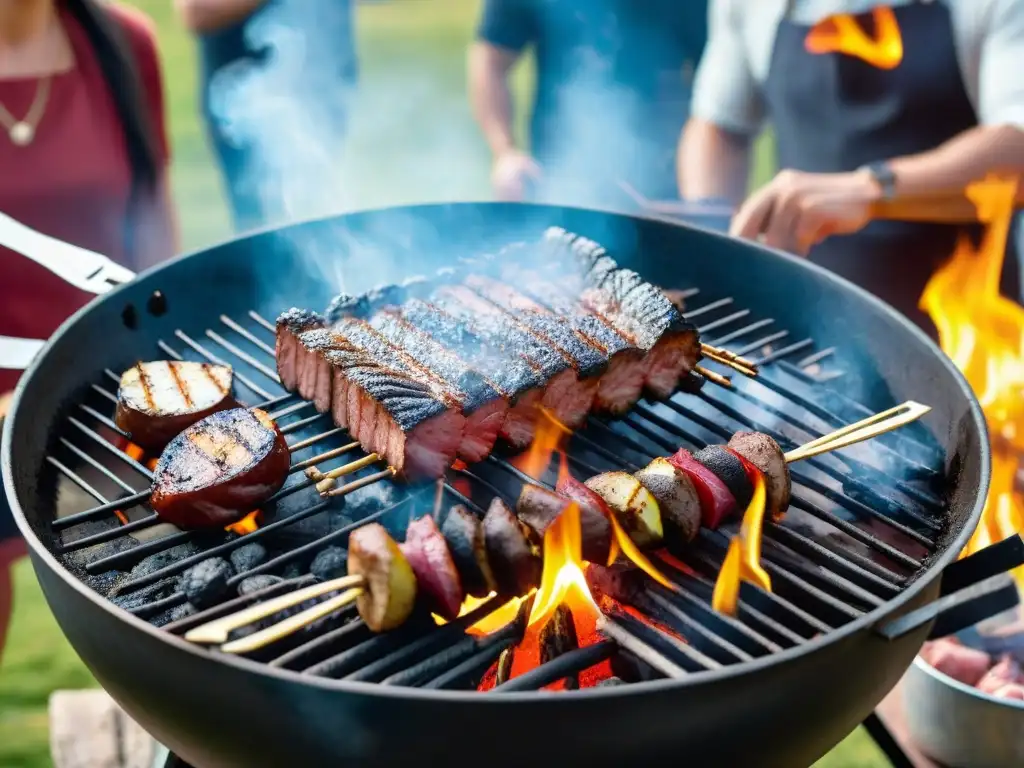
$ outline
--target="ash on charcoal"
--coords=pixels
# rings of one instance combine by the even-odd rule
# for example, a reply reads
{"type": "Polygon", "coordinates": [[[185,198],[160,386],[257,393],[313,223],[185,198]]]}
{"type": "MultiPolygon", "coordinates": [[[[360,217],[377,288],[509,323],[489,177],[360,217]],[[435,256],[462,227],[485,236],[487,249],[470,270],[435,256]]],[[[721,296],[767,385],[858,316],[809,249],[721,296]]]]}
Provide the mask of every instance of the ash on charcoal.
{"type": "Polygon", "coordinates": [[[267,560],[268,554],[267,550],[260,542],[250,542],[232,551],[229,555],[230,561],[236,572],[243,573],[251,570],[257,567],[267,560]]]}
{"type": "Polygon", "coordinates": [[[157,627],[161,627],[188,617],[197,613],[196,609],[190,603],[183,603],[168,610],[149,620],[151,624],[157,627]]]}
{"type": "Polygon", "coordinates": [[[594,686],[595,688],[610,687],[615,687],[625,685],[628,683],[620,678],[612,676],[598,683],[594,686]]]}
{"type": "Polygon", "coordinates": [[[165,551],[159,552],[149,556],[138,562],[131,570],[129,574],[130,579],[143,577],[199,552],[199,548],[193,543],[187,541],[186,543],[173,547],[165,551]]]}
{"type": "Polygon", "coordinates": [[[292,579],[301,577],[303,574],[303,569],[297,562],[291,562],[286,565],[281,572],[281,577],[284,579],[292,579]]]}
{"type": "MultiPolygon", "coordinates": [[[[120,538],[68,553],[61,558],[70,570],[83,570],[90,562],[125,552],[136,545],[137,541],[130,536],[121,536],[120,538]]],[[[64,531],[58,538],[60,545],[65,545],[71,541],[109,529],[111,526],[105,523],[84,523],[71,530],[75,533],[73,537],[68,534],[72,531],[64,531]]]]}
{"type": "Polygon", "coordinates": [[[242,596],[253,593],[282,582],[282,578],[280,577],[267,574],[260,574],[243,579],[238,585],[238,593],[242,596]]]}
{"type": "Polygon", "coordinates": [[[233,574],[233,570],[228,561],[221,558],[210,558],[200,562],[182,574],[178,586],[192,605],[201,610],[217,604],[229,596],[228,580],[233,574]]]}
{"type": "Polygon", "coordinates": [[[128,593],[111,597],[113,603],[126,610],[133,610],[146,604],[166,597],[175,591],[175,578],[168,578],[156,583],[128,593]]]}
{"type": "MultiPolygon", "coordinates": [[[[354,519],[347,514],[348,506],[341,509],[332,507],[302,520],[284,527],[270,535],[269,540],[273,546],[285,549],[291,549],[323,537],[332,532],[351,524],[354,519]]],[[[291,514],[306,509],[316,501],[307,501],[294,510],[291,514]]],[[[282,514],[278,509],[275,520],[286,519],[290,514],[282,514]]]]}
{"type": "Polygon", "coordinates": [[[310,572],[319,580],[326,581],[347,576],[347,552],[339,547],[330,546],[319,552],[313,560],[310,566],[310,572]]]}
{"type": "Polygon", "coordinates": [[[113,571],[97,575],[91,575],[83,571],[81,572],[73,571],[88,587],[99,594],[106,596],[111,593],[115,586],[121,579],[121,573],[113,571]]]}

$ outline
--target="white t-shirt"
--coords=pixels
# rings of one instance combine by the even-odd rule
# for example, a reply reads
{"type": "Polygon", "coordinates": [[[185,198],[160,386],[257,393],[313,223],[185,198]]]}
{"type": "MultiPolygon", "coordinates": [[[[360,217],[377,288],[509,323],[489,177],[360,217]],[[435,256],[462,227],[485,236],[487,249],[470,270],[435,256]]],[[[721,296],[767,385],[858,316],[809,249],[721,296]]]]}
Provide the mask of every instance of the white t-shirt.
{"type": "MultiPolygon", "coordinates": [[[[788,0],[709,0],[709,39],[695,79],[691,114],[739,134],[757,134],[767,114],[762,90],[769,68],[778,25],[785,13],[788,0]]],[[[930,0],[945,3],[950,9],[956,52],[967,93],[982,124],[1012,124],[1024,129],[1024,0],[930,0]]],[[[789,19],[795,23],[810,26],[828,16],[840,13],[861,14],[879,5],[883,0],[794,0],[789,19]]],[[[916,0],[884,0],[887,5],[896,6],[916,0]]]]}

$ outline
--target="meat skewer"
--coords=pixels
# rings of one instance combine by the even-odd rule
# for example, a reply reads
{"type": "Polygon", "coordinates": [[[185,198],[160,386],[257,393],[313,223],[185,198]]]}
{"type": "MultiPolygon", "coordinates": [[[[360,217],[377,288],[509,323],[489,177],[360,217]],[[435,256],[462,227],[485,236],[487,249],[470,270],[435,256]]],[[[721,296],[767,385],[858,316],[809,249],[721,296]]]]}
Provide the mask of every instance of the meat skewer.
{"type": "MultiPolygon", "coordinates": [[[[652,549],[663,544],[666,532],[682,544],[692,540],[704,517],[697,485],[707,479],[680,466],[674,457],[656,459],[634,476],[621,472],[603,473],[582,484],[572,479],[560,481],[557,494],[530,484],[523,489],[515,513],[496,497],[482,520],[456,505],[440,530],[431,516],[410,522],[405,544],[396,544],[379,523],[364,526],[351,533],[349,545],[349,577],[317,585],[200,626],[186,634],[188,641],[223,644],[224,652],[249,652],[272,642],[354,601],[369,629],[379,632],[399,626],[411,616],[418,591],[438,614],[449,620],[458,616],[466,593],[480,596],[494,592],[505,598],[524,596],[540,582],[541,562],[535,542],[571,503],[580,505],[583,548],[601,554],[609,552],[607,529],[584,520],[585,512],[595,512],[610,522],[614,518],[636,547],[652,549]],[[340,589],[349,591],[239,641],[227,643],[229,632],[309,599],[340,589]]],[[[915,420],[929,410],[926,406],[908,403],[813,441],[785,455],[771,437],[758,433],[736,433],[726,446],[714,446],[689,456],[685,467],[693,463],[730,478],[718,480],[730,495],[730,485],[745,488],[735,474],[735,464],[721,455],[726,451],[739,462],[752,488],[750,510],[760,505],[780,515],[788,505],[790,479],[787,463],[875,436],[915,420]]],[[[607,569],[596,559],[595,577],[631,581],[621,570],[607,569]]],[[[760,539],[760,518],[747,534],[760,539]]]]}

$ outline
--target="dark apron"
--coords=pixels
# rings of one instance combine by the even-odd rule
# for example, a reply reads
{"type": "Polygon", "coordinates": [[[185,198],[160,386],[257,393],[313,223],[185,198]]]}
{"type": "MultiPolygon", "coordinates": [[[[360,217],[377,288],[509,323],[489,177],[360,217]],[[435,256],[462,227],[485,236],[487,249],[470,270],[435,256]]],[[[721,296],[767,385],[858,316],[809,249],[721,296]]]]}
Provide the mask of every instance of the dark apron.
{"type": "MultiPolygon", "coordinates": [[[[779,167],[814,173],[850,172],[868,163],[929,151],[979,123],[962,81],[949,10],[945,3],[920,1],[893,9],[903,38],[904,57],[898,67],[883,71],[855,57],[837,53],[813,54],[804,49],[810,27],[790,22],[791,0],[777,30],[765,92],[769,114],[775,130],[779,167]]],[[[812,249],[810,259],[853,281],[890,304],[934,336],[934,325],[916,305],[930,277],[953,252],[961,227],[939,224],[875,221],[856,234],[831,237],[812,249]]],[[[1004,266],[1002,286],[1004,294],[1017,299],[1020,287],[1011,240],[1004,266]]],[[[862,28],[873,33],[871,12],[856,17],[862,28]]],[[[974,226],[971,233],[976,239],[981,232],[974,226]]]]}

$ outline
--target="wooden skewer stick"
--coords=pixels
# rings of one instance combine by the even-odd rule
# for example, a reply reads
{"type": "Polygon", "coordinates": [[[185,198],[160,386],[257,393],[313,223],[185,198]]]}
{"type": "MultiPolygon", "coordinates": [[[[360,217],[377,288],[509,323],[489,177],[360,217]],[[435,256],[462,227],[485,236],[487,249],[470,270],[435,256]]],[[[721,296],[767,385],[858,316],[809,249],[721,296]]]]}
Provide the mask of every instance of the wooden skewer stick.
{"type": "Polygon", "coordinates": [[[871,439],[915,421],[930,411],[932,407],[912,401],[908,401],[900,405],[839,429],[805,444],[785,454],[785,460],[790,463],[842,448],[866,440],[871,439]]]}
{"type": "MultiPolygon", "coordinates": [[[[364,592],[364,587],[360,586],[347,590],[339,595],[319,603],[298,614],[289,617],[264,629],[240,639],[223,644],[220,648],[223,653],[236,654],[253,652],[286,637],[356,601],[364,592]]],[[[357,576],[347,578],[362,578],[357,576]]]]}
{"type": "Polygon", "coordinates": [[[727,361],[737,363],[741,366],[757,373],[758,369],[758,365],[750,359],[732,352],[726,349],[708,344],[702,342],[701,347],[703,352],[709,356],[717,359],[720,358],[727,361]]]}
{"type": "Polygon", "coordinates": [[[189,630],[184,636],[187,641],[202,644],[219,644],[227,642],[229,633],[310,599],[316,598],[340,589],[346,589],[350,591],[362,590],[366,584],[365,578],[359,574],[347,576],[311,585],[270,600],[250,606],[240,611],[214,620],[189,630]]]}
{"type": "Polygon", "coordinates": [[[355,480],[340,487],[320,493],[321,497],[334,497],[343,496],[361,488],[372,484],[386,478],[392,478],[397,474],[397,470],[390,466],[385,469],[377,473],[355,480]]]}
{"type": "Polygon", "coordinates": [[[357,471],[378,461],[381,457],[376,453],[373,453],[324,473],[316,467],[310,467],[304,472],[308,478],[317,482],[317,490],[322,494],[334,487],[334,480],[357,471]]]}
{"type": "Polygon", "coordinates": [[[702,366],[697,365],[694,370],[708,380],[723,387],[730,388],[732,387],[731,381],[727,376],[723,376],[712,371],[702,366]]]}
{"type": "Polygon", "coordinates": [[[751,378],[755,378],[758,374],[757,369],[748,367],[737,361],[732,360],[705,349],[703,352],[706,358],[727,366],[751,378]]]}

